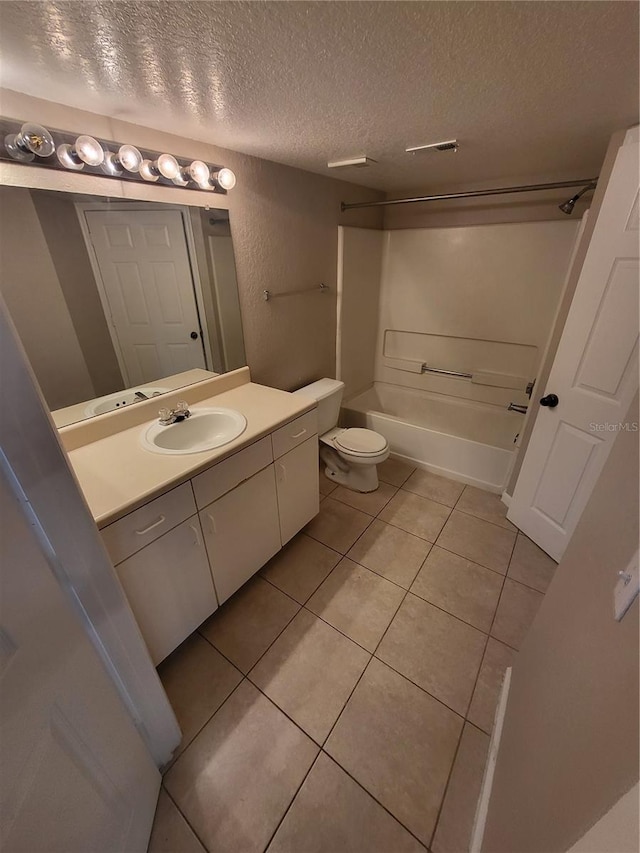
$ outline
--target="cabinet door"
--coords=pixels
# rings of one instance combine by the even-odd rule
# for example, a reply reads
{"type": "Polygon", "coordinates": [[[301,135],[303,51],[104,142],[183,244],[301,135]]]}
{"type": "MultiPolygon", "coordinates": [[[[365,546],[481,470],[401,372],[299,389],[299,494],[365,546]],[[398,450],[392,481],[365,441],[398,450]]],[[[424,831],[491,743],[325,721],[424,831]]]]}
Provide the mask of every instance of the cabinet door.
{"type": "Polygon", "coordinates": [[[275,463],[280,522],[281,537],[283,545],[287,542],[319,512],[319,487],[318,440],[315,436],[278,459],[275,463]]]}
{"type": "Polygon", "coordinates": [[[227,599],[277,552],[281,546],[274,469],[273,463],[201,511],[202,524],[217,596],[221,604],[227,599]]]}
{"type": "Polygon", "coordinates": [[[193,516],[120,564],[116,569],[154,663],[158,664],[212,613],[218,608],[198,517],[193,516]]]}

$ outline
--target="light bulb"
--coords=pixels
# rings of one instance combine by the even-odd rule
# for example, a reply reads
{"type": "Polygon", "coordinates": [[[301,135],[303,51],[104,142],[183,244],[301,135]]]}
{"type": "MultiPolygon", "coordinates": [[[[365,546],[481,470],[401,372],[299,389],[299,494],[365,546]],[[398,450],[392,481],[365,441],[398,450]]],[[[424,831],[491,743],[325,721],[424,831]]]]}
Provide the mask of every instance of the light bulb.
{"type": "Polygon", "coordinates": [[[194,160],[188,168],[189,174],[192,179],[201,186],[205,186],[208,182],[210,174],[210,170],[206,163],[200,160],[194,160]]]}
{"type": "Polygon", "coordinates": [[[29,150],[26,150],[17,144],[17,138],[18,134],[10,134],[5,136],[4,142],[7,153],[14,159],[23,162],[32,162],[35,158],[35,154],[29,150]]]}
{"type": "Polygon", "coordinates": [[[148,159],[144,159],[140,165],[139,170],[140,175],[142,176],[144,180],[154,182],[158,180],[159,176],[153,166],[152,161],[148,159]]]}
{"type": "Polygon", "coordinates": [[[51,135],[44,127],[37,124],[29,123],[24,123],[22,127],[17,139],[17,144],[21,146],[23,145],[31,152],[40,157],[47,157],[54,153],[55,149],[55,144],[51,135]]]}
{"type": "Polygon", "coordinates": [[[20,132],[16,134],[10,134],[5,137],[5,146],[8,152],[13,159],[29,162],[33,160],[34,156],[47,157],[55,152],[55,142],[47,129],[40,125],[32,123],[26,123],[21,126],[20,132]]]}
{"type": "Polygon", "coordinates": [[[60,163],[66,168],[78,171],[83,169],[85,164],[79,157],[77,153],[71,145],[67,143],[64,143],[57,147],[57,156],[60,163]]]}
{"type": "Polygon", "coordinates": [[[169,154],[161,154],[154,165],[163,177],[173,180],[180,175],[180,165],[174,156],[169,154]]]}
{"type": "Polygon", "coordinates": [[[143,158],[139,150],[133,145],[126,144],[119,147],[117,158],[122,166],[129,172],[138,172],[143,161],[143,158]]]}
{"type": "Polygon", "coordinates": [[[218,183],[223,189],[228,190],[232,189],[236,184],[236,177],[234,172],[231,169],[223,168],[218,171],[216,175],[214,176],[218,183]]]}
{"type": "Polygon", "coordinates": [[[85,164],[92,166],[98,166],[102,164],[104,160],[104,150],[98,141],[92,137],[87,135],[81,135],[76,140],[74,148],[77,155],[85,164]]]}
{"type": "Polygon", "coordinates": [[[105,153],[105,158],[102,167],[102,171],[108,175],[115,176],[121,176],[124,170],[121,163],[116,154],[107,150],[105,153]]]}
{"type": "Polygon", "coordinates": [[[189,185],[189,174],[188,169],[180,168],[178,173],[174,179],[173,177],[173,183],[178,186],[184,187],[189,185]]]}

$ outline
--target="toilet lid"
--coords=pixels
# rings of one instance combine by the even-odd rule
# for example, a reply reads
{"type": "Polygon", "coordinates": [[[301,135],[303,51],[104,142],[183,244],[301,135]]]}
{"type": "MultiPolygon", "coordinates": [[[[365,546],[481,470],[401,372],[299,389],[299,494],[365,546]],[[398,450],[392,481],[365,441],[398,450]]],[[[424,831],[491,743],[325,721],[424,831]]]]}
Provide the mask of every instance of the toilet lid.
{"type": "Polygon", "coordinates": [[[374,431],[368,429],[354,428],[343,430],[335,439],[335,444],[339,447],[349,452],[360,454],[376,454],[386,449],[387,445],[387,440],[381,435],[374,431]]]}

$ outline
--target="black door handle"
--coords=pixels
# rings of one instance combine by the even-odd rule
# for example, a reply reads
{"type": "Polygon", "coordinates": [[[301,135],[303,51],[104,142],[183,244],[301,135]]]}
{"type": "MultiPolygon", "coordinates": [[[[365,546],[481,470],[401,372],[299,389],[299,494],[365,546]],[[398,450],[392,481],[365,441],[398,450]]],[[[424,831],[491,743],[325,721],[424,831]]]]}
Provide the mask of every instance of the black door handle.
{"type": "Polygon", "coordinates": [[[190,335],[191,339],[195,340],[198,338],[198,334],[196,331],[192,331],[190,335]]]}
{"type": "Polygon", "coordinates": [[[551,408],[555,408],[558,404],[559,400],[558,396],[552,393],[545,396],[540,399],[540,405],[551,408]]]}

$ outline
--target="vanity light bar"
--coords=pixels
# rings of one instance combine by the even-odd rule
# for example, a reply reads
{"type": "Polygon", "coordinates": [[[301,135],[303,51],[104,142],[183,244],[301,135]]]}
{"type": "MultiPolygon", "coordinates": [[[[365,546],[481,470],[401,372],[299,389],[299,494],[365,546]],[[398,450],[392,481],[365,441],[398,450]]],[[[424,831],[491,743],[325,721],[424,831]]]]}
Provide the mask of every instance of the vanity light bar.
{"type": "Polygon", "coordinates": [[[132,145],[99,140],[86,134],[76,136],[68,132],[56,130],[51,132],[42,126],[31,122],[24,123],[13,119],[0,118],[0,138],[5,143],[0,149],[0,160],[17,162],[65,171],[81,171],[86,174],[106,176],[119,179],[167,184],[177,187],[222,193],[233,188],[237,181],[233,171],[225,167],[208,164],[201,160],[185,161],[167,153],[142,151],[132,145]]]}

